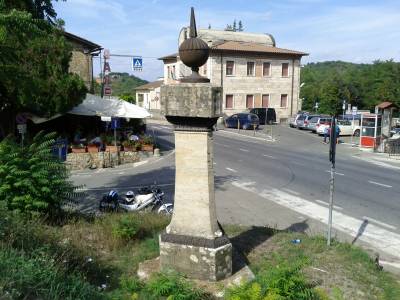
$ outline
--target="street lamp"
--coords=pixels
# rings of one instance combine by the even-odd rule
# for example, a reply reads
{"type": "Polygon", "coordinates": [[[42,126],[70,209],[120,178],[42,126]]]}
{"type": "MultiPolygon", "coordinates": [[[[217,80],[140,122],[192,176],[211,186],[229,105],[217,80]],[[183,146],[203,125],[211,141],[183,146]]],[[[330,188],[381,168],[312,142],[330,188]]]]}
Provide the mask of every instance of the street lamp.
{"type": "Polygon", "coordinates": [[[319,102],[315,102],[315,107],[314,105],[315,111],[317,113],[319,106],[319,102]]]}
{"type": "Polygon", "coordinates": [[[345,112],[346,106],[346,100],[343,100],[342,111],[343,109],[343,121],[344,119],[345,112]]]}

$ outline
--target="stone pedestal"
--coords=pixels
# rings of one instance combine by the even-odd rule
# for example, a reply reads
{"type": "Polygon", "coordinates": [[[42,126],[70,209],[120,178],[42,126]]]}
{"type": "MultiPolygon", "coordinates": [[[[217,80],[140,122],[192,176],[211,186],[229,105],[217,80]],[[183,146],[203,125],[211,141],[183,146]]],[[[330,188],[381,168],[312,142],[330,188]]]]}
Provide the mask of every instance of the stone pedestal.
{"type": "Polygon", "coordinates": [[[184,274],[190,278],[215,281],[229,277],[232,273],[232,246],[228,238],[224,236],[217,222],[214,189],[213,148],[212,128],[220,115],[221,107],[221,89],[208,83],[183,83],[175,85],[161,86],[161,98],[164,105],[163,110],[167,120],[175,126],[175,144],[176,172],[174,210],[171,222],[160,237],[160,269],[173,269],[184,274]]]}

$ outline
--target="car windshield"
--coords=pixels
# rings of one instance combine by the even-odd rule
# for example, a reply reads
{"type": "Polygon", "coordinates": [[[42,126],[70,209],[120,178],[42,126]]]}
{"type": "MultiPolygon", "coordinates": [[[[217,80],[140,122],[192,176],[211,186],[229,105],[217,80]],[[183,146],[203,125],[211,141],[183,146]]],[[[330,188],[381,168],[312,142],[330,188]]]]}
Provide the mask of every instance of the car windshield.
{"type": "Polygon", "coordinates": [[[318,119],[318,117],[314,117],[310,119],[310,123],[317,123],[318,119]]]}

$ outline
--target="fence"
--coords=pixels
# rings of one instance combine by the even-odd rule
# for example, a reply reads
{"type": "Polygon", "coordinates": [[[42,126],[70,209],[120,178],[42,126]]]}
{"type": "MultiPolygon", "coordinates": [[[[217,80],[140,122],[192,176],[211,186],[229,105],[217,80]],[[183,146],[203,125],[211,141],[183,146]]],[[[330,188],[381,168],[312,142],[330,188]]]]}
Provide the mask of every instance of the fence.
{"type": "Polygon", "coordinates": [[[388,140],[387,143],[387,151],[389,155],[389,157],[394,157],[392,158],[400,159],[400,139],[395,139],[397,140],[388,140]]]}

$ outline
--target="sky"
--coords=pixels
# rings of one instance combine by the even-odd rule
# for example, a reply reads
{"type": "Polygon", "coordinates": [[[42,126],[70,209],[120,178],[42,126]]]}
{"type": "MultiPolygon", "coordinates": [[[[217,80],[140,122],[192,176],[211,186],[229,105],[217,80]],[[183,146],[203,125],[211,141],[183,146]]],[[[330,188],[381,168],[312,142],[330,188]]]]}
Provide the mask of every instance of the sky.
{"type": "MultiPolygon", "coordinates": [[[[370,63],[379,59],[400,61],[400,0],[242,0],[86,0],[69,0],[53,2],[59,17],[66,22],[65,30],[99,44],[110,50],[111,54],[122,54],[143,56],[143,72],[132,71],[130,58],[112,58],[110,62],[111,72],[127,72],[150,81],[155,80],[162,75],[162,62],[156,58],[177,52],[178,35],[181,28],[189,25],[190,7],[195,7],[196,20],[198,28],[224,29],[227,24],[232,24],[234,19],[242,21],[245,32],[268,33],[273,35],[278,47],[306,52],[310,55],[302,59],[302,63],[339,60],[360,63],[370,63]]],[[[100,69],[99,59],[94,60],[96,74],[100,69]]]]}

